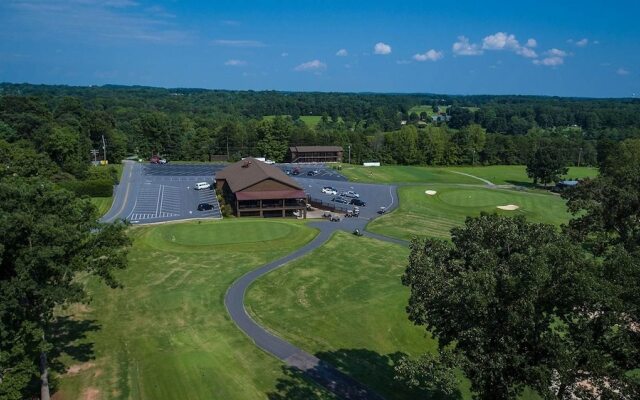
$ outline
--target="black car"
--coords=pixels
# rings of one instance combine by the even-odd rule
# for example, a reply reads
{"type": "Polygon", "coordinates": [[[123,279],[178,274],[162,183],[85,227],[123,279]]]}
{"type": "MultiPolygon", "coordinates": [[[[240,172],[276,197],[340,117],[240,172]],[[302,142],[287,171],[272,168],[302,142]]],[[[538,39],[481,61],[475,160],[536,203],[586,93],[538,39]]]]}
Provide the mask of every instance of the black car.
{"type": "Polygon", "coordinates": [[[198,211],[205,211],[213,209],[213,205],[206,203],[200,203],[197,208],[198,211]]]}
{"type": "Polygon", "coordinates": [[[348,200],[342,197],[334,197],[332,200],[332,201],[337,203],[348,204],[348,200]]]}
{"type": "Polygon", "coordinates": [[[362,207],[366,206],[366,202],[363,201],[358,198],[353,198],[352,200],[351,198],[350,204],[353,205],[362,207]]]}

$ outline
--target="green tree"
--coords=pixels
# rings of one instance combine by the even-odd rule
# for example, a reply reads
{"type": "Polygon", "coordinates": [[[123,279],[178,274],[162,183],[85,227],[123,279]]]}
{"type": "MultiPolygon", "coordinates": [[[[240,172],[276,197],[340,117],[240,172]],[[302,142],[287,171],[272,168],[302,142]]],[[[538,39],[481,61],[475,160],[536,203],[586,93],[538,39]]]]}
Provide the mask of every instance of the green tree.
{"type": "Polygon", "coordinates": [[[566,174],[568,171],[567,163],[561,149],[551,144],[542,144],[534,153],[527,163],[526,170],[528,176],[533,179],[534,184],[540,182],[545,185],[550,183],[559,181],[562,175],[566,174]]]}
{"type": "Polygon", "coordinates": [[[13,177],[0,180],[0,290],[0,398],[15,399],[32,398],[37,386],[39,370],[44,399],[48,391],[47,353],[51,350],[50,324],[53,319],[55,309],[85,299],[83,285],[74,278],[79,272],[97,275],[112,288],[118,285],[112,271],[125,268],[129,239],[125,233],[125,225],[120,223],[108,225],[98,224],[95,207],[91,203],[45,181],[13,177]]]}
{"type": "Polygon", "coordinates": [[[482,399],[515,399],[528,385],[545,398],[569,399],[575,396],[582,398],[625,396],[621,398],[638,398],[638,385],[625,374],[630,366],[639,364],[624,355],[634,347],[629,340],[628,329],[620,329],[623,313],[619,313],[619,302],[608,285],[600,280],[602,268],[596,259],[586,256],[582,248],[551,225],[527,223],[523,216],[512,218],[484,214],[477,218],[468,218],[463,227],[452,229],[452,242],[433,239],[413,239],[408,268],[401,280],[411,291],[407,312],[411,321],[418,325],[422,325],[438,339],[439,355],[411,361],[414,365],[398,372],[414,382],[443,382],[445,390],[450,390],[452,367],[461,368],[472,383],[472,389],[482,399]],[[417,380],[416,373],[427,375],[417,380]]]}

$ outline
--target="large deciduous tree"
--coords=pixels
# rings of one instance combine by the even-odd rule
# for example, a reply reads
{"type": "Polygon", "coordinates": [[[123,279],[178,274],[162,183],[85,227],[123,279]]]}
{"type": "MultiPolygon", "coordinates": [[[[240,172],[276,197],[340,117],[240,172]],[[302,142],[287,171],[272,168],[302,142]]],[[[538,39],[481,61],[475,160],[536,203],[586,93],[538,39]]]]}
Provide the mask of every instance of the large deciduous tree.
{"type": "Polygon", "coordinates": [[[522,217],[511,218],[494,215],[482,215],[477,218],[469,218],[463,227],[452,229],[452,242],[433,239],[413,240],[409,264],[402,282],[411,288],[411,294],[407,310],[411,321],[428,329],[439,341],[439,355],[426,356],[414,361],[405,361],[397,370],[411,383],[424,386],[442,385],[445,391],[451,391],[453,368],[460,368],[471,381],[474,392],[482,399],[505,399],[518,397],[525,387],[531,387],[546,398],[592,398],[598,396],[638,396],[638,387],[624,374],[635,365],[630,356],[633,352],[629,329],[624,329],[623,303],[607,282],[602,280],[603,270],[598,260],[585,254],[582,247],[550,225],[529,223],[522,217]]]}
{"type": "Polygon", "coordinates": [[[81,272],[98,276],[111,287],[118,286],[113,271],[125,267],[129,240],[125,233],[123,224],[102,225],[97,223],[95,208],[86,200],[82,199],[43,180],[10,176],[0,179],[0,399],[14,399],[31,398],[37,387],[39,368],[43,378],[43,396],[46,397],[46,356],[52,345],[49,329],[56,307],[85,299],[83,287],[74,277],[81,272]]]}
{"type": "Polygon", "coordinates": [[[536,184],[539,182],[545,185],[549,183],[559,181],[561,176],[568,173],[567,162],[561,149],[550,143],[548,144],[541,144],[534,153],[527,163],[526,170],[528,176],[533,179],[533,183],[536,184]]]}

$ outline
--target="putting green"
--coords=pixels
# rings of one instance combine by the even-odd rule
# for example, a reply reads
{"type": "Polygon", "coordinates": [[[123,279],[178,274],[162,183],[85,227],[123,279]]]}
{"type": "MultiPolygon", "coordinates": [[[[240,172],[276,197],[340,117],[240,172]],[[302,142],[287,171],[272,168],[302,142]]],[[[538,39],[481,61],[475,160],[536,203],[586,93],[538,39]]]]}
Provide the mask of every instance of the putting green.
{"type": "Polygon", "coordinates": [[[177,251],[232,251],[250,244],[253,251],[267,251],[296,235],[299,225],[273,220],[246,220],[227,220],[204,224],[169,224],[160,226],[150,233],[150,245],[159,249],[169,249],[177,251]]]}
{"type": "Polygon", "coordinates": [[[453,185],[442,185],[435,184],[427,186],[407,186],[399,188],[400,205],[397,210],[373,221],[367,227],[373,232],[408,240],[413,236],[426,236],[446,238],[450,237],[450,229],[463,224],[466,217],[478,215],[482,212],[495,213],[508,216],[523,215],[533,222],[541,222],[558,225],[568,221],[569,215],[566,210],[566,202],[559,196],[542,192],[453,185]],[[513,211],[497,209],[497,206],[516,205],[518,209],[513,211]],[[425,195],[425,190],[436,190],[438,194],[431,196],[425,195]]]}

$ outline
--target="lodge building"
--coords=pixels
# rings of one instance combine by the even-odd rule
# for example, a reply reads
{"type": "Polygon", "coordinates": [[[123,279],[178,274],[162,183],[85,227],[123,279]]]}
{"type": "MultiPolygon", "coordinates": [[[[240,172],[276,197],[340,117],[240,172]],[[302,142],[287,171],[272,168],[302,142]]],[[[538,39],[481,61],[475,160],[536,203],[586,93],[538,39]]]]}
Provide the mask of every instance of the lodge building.
{"type": "Polygon", "coordinates": [[[265,217],[287,217],[300,216],[306,219],[306,196],[302,187],[278,168],[253,158],[246,158],[228,166],[216,174],[216,187],[222,194],[226,202],[234,208],[234,214],[238,217],[244,216],[265,217]]]}
{"type": "Polygon", "coordinates": [[[329,162],[342,162],[343,156],[343,148],[339,146],[290,146],[289,158],[290,162],[294,163],[329,162]]]}

